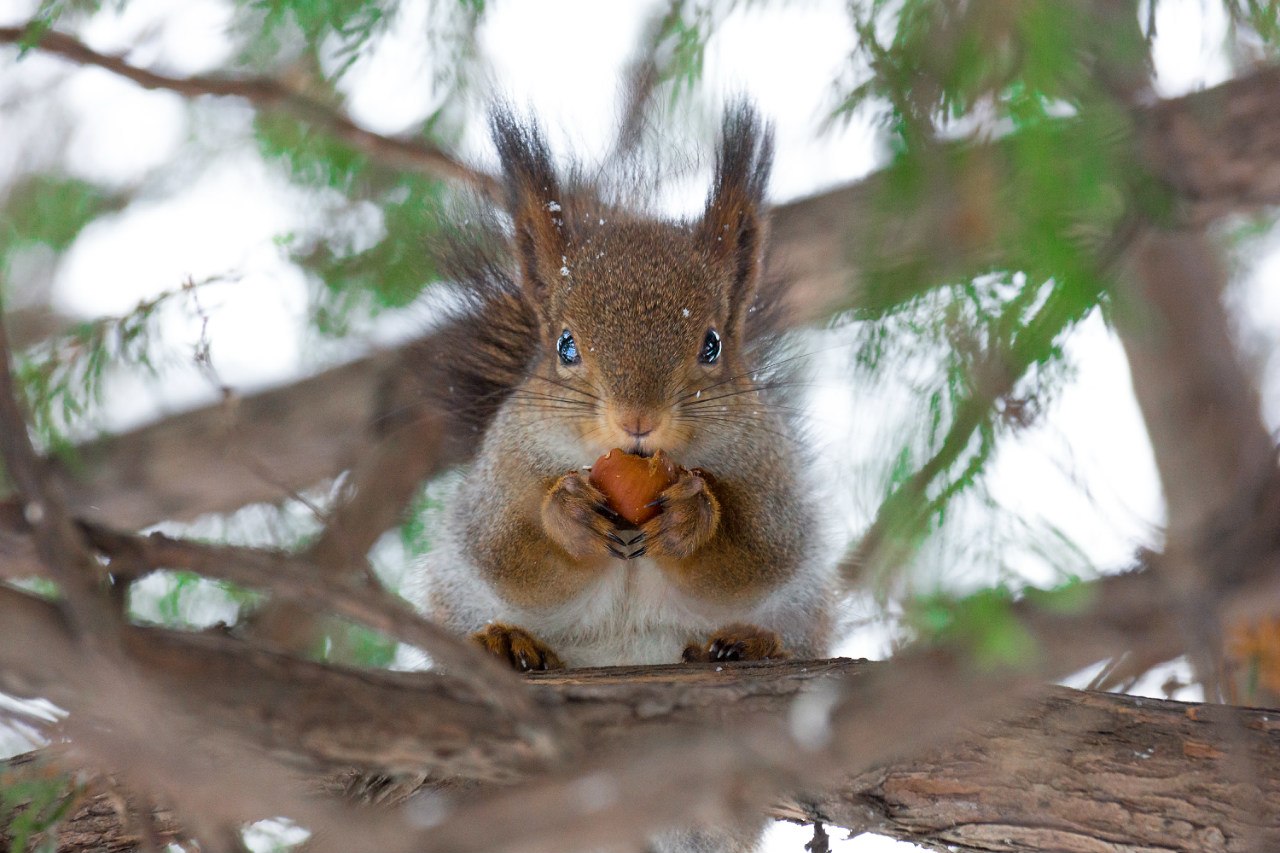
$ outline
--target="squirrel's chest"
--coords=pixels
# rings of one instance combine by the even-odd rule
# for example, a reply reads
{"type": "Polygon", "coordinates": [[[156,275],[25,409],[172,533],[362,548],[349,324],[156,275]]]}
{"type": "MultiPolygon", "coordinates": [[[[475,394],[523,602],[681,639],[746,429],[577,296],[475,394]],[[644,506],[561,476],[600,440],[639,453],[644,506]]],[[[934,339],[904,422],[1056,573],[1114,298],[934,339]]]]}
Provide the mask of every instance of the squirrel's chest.
{"type": "Polygon", "coordinates": [[[640,558],[635,560],[617,561],[602,572],[600,578],[571,600],[553,609],[524,614],[524,624],[547,639],[569,666],[635,665],[678,662],[685,645],[698,639],[716,625],[716,614],[706,612],[705,606],[677,589],[650,559],[640,558]]]}

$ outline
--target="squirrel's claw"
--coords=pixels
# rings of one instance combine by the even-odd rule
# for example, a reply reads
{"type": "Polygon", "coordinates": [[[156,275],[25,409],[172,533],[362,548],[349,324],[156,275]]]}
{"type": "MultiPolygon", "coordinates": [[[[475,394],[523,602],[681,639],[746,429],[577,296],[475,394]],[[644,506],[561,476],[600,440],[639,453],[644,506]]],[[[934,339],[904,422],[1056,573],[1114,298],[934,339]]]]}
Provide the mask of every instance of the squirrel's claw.
{"type": "Polygon", "coordinates": [[[649,553],[654,556],[682,559],[690,556],[710,540],[718,528],[720,517],[720,504],[705,478],[691,471],[684,471],[676,482],[661,493],[653,503],[661,507],[661,512],[640,527],[649,553]]]}
{"type": "Polygon", "coordinates": [[[547,645],[529,632],[516,626],[503,623],[492,623],[483,630],[472,634],[471,640],[477,643],[488,652],[505,661],[513,668],[520,672],[539,671],[563,668],[563,664],[556,653],[547,645]]]}
{"type": "Polygon", "coordinates": [[[626,559],[616,546],[627,544],[616,533],[616,514],[607,504],[603,494],[575,469],[561,476],[549,488],[542,504],[542,519],[543,527],[549,538],[574,559],[581,560],[610,555],[626,559]]]}
{"type": "Polygon", "coordinates": [[[691,644],[685,648],[682,656],[683,662],[719,662],[787,659],[791,655],[785,648],[779,635],[775,631],[744,623],[733,623],[718,630],[712,634],[705,645],[691,644]]]}
{"type": "Polygon", "coordinates": [[[614,524],[618,524],[622,520],[620,515],[615,511],[606,503],[602,501],[597,503],[595,508],[598,513],[606,518],[614,524]]]}

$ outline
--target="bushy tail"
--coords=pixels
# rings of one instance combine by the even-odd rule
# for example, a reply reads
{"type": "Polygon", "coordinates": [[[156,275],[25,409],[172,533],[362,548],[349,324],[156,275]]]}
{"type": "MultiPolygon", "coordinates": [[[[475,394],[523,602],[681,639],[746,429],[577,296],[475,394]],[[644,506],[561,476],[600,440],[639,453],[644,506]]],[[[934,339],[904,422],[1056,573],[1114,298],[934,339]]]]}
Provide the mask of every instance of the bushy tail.
{"type": "Polygon", "coordinates": [[[412,345],[384,389],[379,427],[384,432],[412,419],[425,406],[447,415],[448,450],[455,461],[464,461],[473,456],[490,421],[514,388],[524,380],[537,350],[537,316],[522,288],[511,278],[511,261],[505,250],[506,239],[497,228],[481,227],[466,241],[452,237],[437,253],[447,284],[436,285],[443,289],[443,318],[424,338],[412,345]]]}

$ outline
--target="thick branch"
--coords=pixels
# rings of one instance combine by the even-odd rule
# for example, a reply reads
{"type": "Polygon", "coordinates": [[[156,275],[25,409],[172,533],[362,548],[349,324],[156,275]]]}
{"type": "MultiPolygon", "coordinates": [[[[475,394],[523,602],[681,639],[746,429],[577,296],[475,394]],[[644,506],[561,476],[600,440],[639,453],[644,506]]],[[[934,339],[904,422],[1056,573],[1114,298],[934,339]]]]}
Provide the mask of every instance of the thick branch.
{"type": "MultiPolygon", "coordinates": [[[[599,842],[603,816],[566,825],[553,814],[535,827],[527,809],[574,788],[582,773],[609,773],[621,789],[621,802],[634,805],[629,793],[654,801],[639,813],[679,820],[726,808],[727,793],[701,783],[675,792],[651,780],[679,772],[696,776],[707,768],[688,759],[694,753],[740,780],[736,795],[758,806],[771,791],[822,786],[840,770],[858,773],[894,757],[937,743],[1001,707],[1005,715],[1045,672],[1065,672],[1135,639],[1159,640],[1161,599],[1140,574],[1103,581],[1094,614],[1080,617],[1030,613],[1026,625],[1040,641],[1039,669],[984,676],[940,655],[916,656],[873,671],[874,679],[849,682],[850,664],[803,664],[783,682],[752,677],[753,668],[647,670],[633,681],[608,672],[576,687],[586,672],[538,686],[534,693],[581,735],[566,756],[584,751],[599,756],[592,764],[524,791],[472,804],[427,836],[408,837],[406,846],[427,849],[500,849],[518,837],[525,849],[559,849],[599,842]],[[813,754],[797,747],[793,699],[801,688],[817,681],[828,694],[802,719],[805,732],[831,731],[824,749],[813,754]],[[634,765],[635,750],[602,751],[618,737],[640,734],[645,739],[644,761],[634,765]],[[741,726],[738,737],[726,739],[722,732],[741,726]],[[713,683],[706,689],[690,689],[705,678],[713,683]],[[477,835],[474,826],[489,827],[489,835],[477,835]]],[[[152,630],[128,629],[128,649],[159,687],[216,727],[260,743],[266,752],[313,769],[350,765],[385,768],[419,776],[506,779],[545,764],[546,753],[522,723],[483,708],[458,684],[431,674],[357,673],[275,656],[217,636],[193,637],[152,630]]],[[[77,698],[76,661],[47,604],[0,589],[12,602],[0,624],[0,672],[9,674],[0,689],[46,695],[73,708],[77,698]]],[[[655,826],[632,817],[626,831],[642,834],[655,826]]]]}
{"type": "MultiPolygon", "coordinates": [[[[874,831],[910,840],[953,845],[962,850],[1035,850],[1092,851],[1126,844],[1137,850],[1188,851],[1245,851],[1240,842],[1258,828],[1266,850],[1280,842],[1280,721],[1274,712],[1230,709],[1230,724],[1243,730],[1260,773],[1248,786],[1228,783],[1221,734],[1223,723],[1200,706],[1058,689],[997,723],[967,728],[942,747],[899,759],[775,805],[775,815],[804,820],[818,819],[855,831],[874,831]]],[[[584,671],[534,679],[534,692],[569,716],[598,750],[620,738],[640,736],[649,744],[689,723],[716,720],[725,726],[762,716],[786,720],[796,713],[797,698],[832,680],[881,671],[891,665],[829,660],[728,667],[673,667],[584,671]]],[[[421,722],[417,741],[440,755],[461,742],[436,716],[449,708],[435,675],[370,676],[361,689],[397,699],[393,712],[364,718],[332,707],[344,723],[369,729],[368,746],[388,758],[396,750],[374,736],[387,721],[411,715],[414,721],[393,730],[405,733],[421,722]]],[[[510,729],[491,728],[493,720],[481,717],[468,726],[476,735],[465,754],[490,756],[469,766],[487,778],[501,765],[508,780],[518,764],[510,729]]],[[[304,677],[298,702],[319,682],[304,677]]],[[[89,806],[84,819],[102,820],[101,809],[89,806]]],[[[454,712],[445,717],[457,727],[463,720],[454,712]]]]}

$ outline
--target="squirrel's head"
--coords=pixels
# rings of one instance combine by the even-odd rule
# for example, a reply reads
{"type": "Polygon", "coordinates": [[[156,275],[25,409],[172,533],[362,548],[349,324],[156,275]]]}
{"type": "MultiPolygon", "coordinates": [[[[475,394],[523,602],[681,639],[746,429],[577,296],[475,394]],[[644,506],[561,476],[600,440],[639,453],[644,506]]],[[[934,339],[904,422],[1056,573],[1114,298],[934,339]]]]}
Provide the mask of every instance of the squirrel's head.
{"type": "Polygon", "coordinates": [[[491,124],[504,169],[521,290],[537,318],[540,345],[529,380],[515,392],[517,400],[571,423],[586,455],[617,447],[647,454],[662,449],[677,453],[709,434],[724,434],[737,413],[752,407],[753,385],[748,320],[760,283],[764,229],[761,207],[772,155],[772,138],[749,106],[742,104],[726,113],[713,184],[702,217],[693,223],[641,219],[620,209],[604,207],[586,192],[563,192],[539,128],[518,124],[507,111],[496,113],[491,124]]]}

